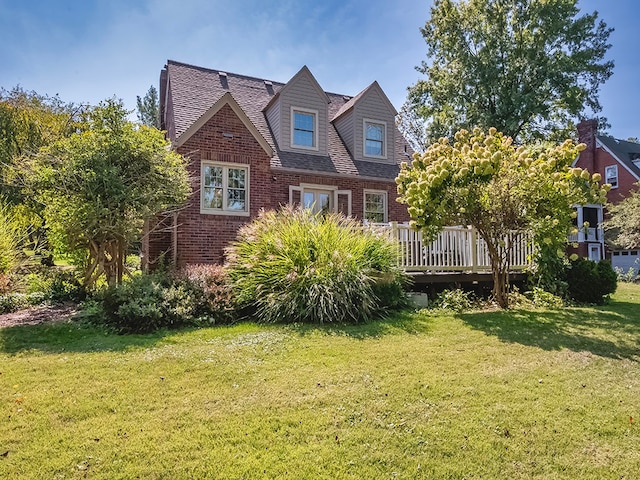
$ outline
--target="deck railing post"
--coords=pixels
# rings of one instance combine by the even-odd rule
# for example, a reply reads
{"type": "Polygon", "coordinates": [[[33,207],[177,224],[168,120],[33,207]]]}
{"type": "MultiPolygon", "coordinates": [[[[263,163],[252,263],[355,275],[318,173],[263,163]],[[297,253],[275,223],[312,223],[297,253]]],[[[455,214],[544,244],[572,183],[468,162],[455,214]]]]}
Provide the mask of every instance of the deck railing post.
{"type": "Polygon", "coordinates": [[[471,244],[470,246],[471,250],[472,268],[472,272],[476,273],[478,270],[478,237],[476,229],[473,227],[471,227],[471,244]]]}

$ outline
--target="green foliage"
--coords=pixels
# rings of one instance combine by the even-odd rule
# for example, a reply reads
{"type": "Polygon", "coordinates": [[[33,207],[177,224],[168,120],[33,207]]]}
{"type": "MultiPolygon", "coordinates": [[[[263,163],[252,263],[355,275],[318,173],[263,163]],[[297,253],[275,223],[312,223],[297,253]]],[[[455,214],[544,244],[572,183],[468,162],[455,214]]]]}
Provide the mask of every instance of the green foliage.
{"type": "Polygon", "coordinates": [[[26,294],[22,293],[8,293],[0,295],[0,314],[15,312],[33,306],[40,305],[46,302],[46,296],[38,292],[26,294]]]}
{"type": "Polygon", "coordinates": [[[439,293],[433,303],[432,308],[457,312],[469,311],[473,306],[475,300],[472,292],[466,292],[460,289],[450,290],[446,289],[439,293]]]}
{"type": "Polygon", "coordinates": [[[19,245],[21,234],[15,221],[11,207],[0,196],[0,274],[7,274],[13,271],[17,264],[19,259],[19,245]]]}
{"type": "Polygon", "coordinates": [[[540,308],[553,309],[559,309],[564,307],[564,302],[561,296],[555,295],[541,288],[535,287],[531,291],[526,293],[527,296],[531,301],[534,307],[540,308]]]}
{"type": "Polygon", "coordinates": [[[87,291],[76,271],[70,270],[63,270],[53,267],[41,268],[38,272],[28,274],[26,278],[27,288],[27,293],[40,293],[49,301],[56,303],[72,302],[77,303],[84,301],[87,296],[87,291]]]}
{"type": "Polygon", "coordinates": [[[19,167],[22,159],[36,154],[41,147],[48,145],[59,139],[69,135],[77,126],[78,117],[81,109],[76,106],[62,102],[58,96],[50,97],[32,92],[26,91],[18,86],[9,91],[0,88],[0,182],[3,194],[14,204],[25,202],[31,204],[29,196],[23,196],[21,192],[21,180],[19,176],[19,167]]]}
{"type": "MultiPolygon", "coordinates": [[[[616,271],[617,278],[619,282],[632,283],[637,281],[639,277],[638,268],[632,266],[625,272],[622,268],[618,267],[614,268],[615,273],[616,271]]],[[[636,265],[640,266],[636,260],[636,265]]]]}
{"type": "Polygon", "coordinates": [[[137,108],[137,116],[142,125],[150,127],[160,128],[159,102],[157,89],[152,85],[142,99],[140,96],[136,96],[137,108]]]}
{"type": "Polygon", "coordinates": [[[560,141],[573,133],[573,123],[587,108],[596,113],[602,109],[598,99],[599,88],[613,73],[613,61],[603,60],[610,46],[607,42],[612,31],[603,21],[599,21],[597,13],[580,15],[576,0],[541,1],[537,0],[435,0],[432,5],[430,16],[421,32],[427,44],[427,60],[417,69],[427,77],[410,87],[406,110],[423,119],[424,134],[430,144],[442,136],[450,136],[460,128],[470,129],[476,126],[486,129],[493,127],[520,141],[528,141],[534,138],[560,141]]]}
{"type": "Polygon", "coordinates": [[[144,220],[159,212],[177,206],[186,199],[190,191],[184,159],[170,149],[161,131],[144,126],[137,126],[127,120],[128,113],[120,101],[108,100],[89,112],[86,130],[61,140],[42,150],[38,157],[28,163],[26,170],[30,191],[35,198],[42,203],[51,241],[57,249],[86,261],[84,283],[90,287],[103,274],[110,284],[122,280],[123,266],[128,244],[139,239],[144,220]]]}
{"type": "Polygon", "coordinates": [[[574,204],[601,203],[605,202],[607,187],[599,185],[600,175],[591,175],[585,170],[569,167],[584,145],[575,145],[568,140],[559,146],[543,148],[538,147],[512,146],[512,139],[491,128],[486,134],[478,127],[471,132],[463,130],[456,133],[454,143],[445,138],[430,146],[423,155],[415,155],[411,164],[403,163],[397,180],[399,201],[407,205],[413,226],[429,237],[433,237],[446,225],[472,225],[487,244],[494,280],[494,297],[501,307],[508,306],[507,290],[510,252],[517,243],[511,240],[512,235],[532,233],[538,250],[537,264],[544,265],[545,259],[564,256],[568,233],[573,228],[574,204]]]}
{"type": "Polygon", "coordinates": [[[603,304],[607,300],[609,295],[615,292],[617,285],[617,276],[610,263],[606,260],[602,260],[598,262],[594,262],[584,258],[579,258],[571,261],[567,271],[568,293],[571,299],[582,303],[603,304]]]}
{"type": "Polygon", "coordinates": [[[284,207],[279,211],[262,212],[256,220],[240,229],[237,240],[227,251],[229,273],[240,301],[245,305],[255,306],[257,320],[263,322],[354,323],[365,321],[399,304],[404,274],[396,267],[397,248],[387,237],[365,229],[356,221],[337,215],[316,216],[307,210],[284,207]]]}
{"type": "Polygon", "coordinates": [[[636,190],[630,192],[620,203],[607,205],[607,209],[609,216],[604,225],[608,235],[608,239],[611,244],[624,248],[635,248],[640,246],[640,192],[640,183],[636,183],[636,190]]]}
{"type": "Polygon", "coordinates": [[[226,323],[231,323],[235,318],[235,301],[224,267],[209,265],[193,265],[186,267],[174,276],[163,272],[151,274],[134,275],[120,285],[111,287],[94,297],[102,306],[92,314],[87,314],[94,322],[103,323],[119,333],[148,333],[164,328],[177,328],[185,326],[201,326],[226,323]]]}

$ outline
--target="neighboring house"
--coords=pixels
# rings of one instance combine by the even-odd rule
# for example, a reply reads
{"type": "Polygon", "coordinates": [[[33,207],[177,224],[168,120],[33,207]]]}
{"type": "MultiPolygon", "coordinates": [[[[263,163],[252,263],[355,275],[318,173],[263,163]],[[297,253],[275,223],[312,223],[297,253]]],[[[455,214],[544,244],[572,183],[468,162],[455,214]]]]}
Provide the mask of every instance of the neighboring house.
{"type": "MultiPolygon", "coordinates": [[[[597,120],[583,120],[577,127],[580,142],[586,143],[587,147],[579,156],[574,165],[586,169],[592,173],[601,173],[603,183],[609,183],[612,187],[607,196],[610,203],[618,203],[626,197],[640,179],[640,144],[599,135],[597,131],[597,120]]],[[[607,251],[607,256],[611,258],[612,266],[622,268],[625,272],[633,265],[637,269],[640,264],[640,245],[638,249],[607,251]]],[[[586,206],[578,210],[578,225],[582,225],[582,221],[588,221],[592,226],[597,220],[598,226],[602,221],[602,209],[598,206],[586,206]]],[[[592,240],[601,241],[601,229],[596,228],[592,240]]],[[[590,245],[587,237],[585,244],[590,245]]]]}
{"type": "Polygon", "coordinates": [[[306,66],[284,84],[272,81],[169,61],[160,75],[160,105],[161,125],[176,151],[188,158],[193,192],[185,208],[150,223],[143,247],[145,261],[153,263],[161,256],[179,266],[191,263],[221,263],[224,259],[224,248],[234,239],[239,228],[255,217],[261,209],[275,209],[284,204],[301,204],[316,211],[338,212],[374,222],[409,221],[406,207],[396,202],[397,193],[395,181],[401,161],[410,160],[412,151],[395,125],[396,111],[378,83],[374,82],[354,97],[325,92],[306,66]]]}

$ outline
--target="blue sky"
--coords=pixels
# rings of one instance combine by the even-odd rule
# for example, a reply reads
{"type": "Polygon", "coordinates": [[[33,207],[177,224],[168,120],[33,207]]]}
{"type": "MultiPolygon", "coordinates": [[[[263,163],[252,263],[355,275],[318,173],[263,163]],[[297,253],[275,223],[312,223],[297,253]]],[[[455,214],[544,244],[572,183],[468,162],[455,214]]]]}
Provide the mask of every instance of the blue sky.
{"type": "MultiPolygon", "coordinates": [[[[406,98],[406,88],[420,78],[414,67],[425,59],[426,48],[419,29],[428,17],[431,0],[301,0],[115,0],[99,2],[95,0],[0,0],[0,86],[8,89],[16,85],[45,94],[59,94],[64,101],[94,103],[112,96],[122,98],[128,108],[134,109],[136,95],[142,96],[152,84],[157,86],[159,73],[167,59],[284,82],[306,64],[325,90],[354,96],[374,80],[378,81],[398,110],[406,98]]],[[[610,39],[612,46],[609,56],[616,64],[614,75],[602,88],[600,97],[604,114],[612,125],[609,133],[619,138],[640,137],[640,53],[637,30],[640,19],[640,3],[636,0],[579,0],[583,12],[598,11],[602,19],[615,30],[610,39]]]]}

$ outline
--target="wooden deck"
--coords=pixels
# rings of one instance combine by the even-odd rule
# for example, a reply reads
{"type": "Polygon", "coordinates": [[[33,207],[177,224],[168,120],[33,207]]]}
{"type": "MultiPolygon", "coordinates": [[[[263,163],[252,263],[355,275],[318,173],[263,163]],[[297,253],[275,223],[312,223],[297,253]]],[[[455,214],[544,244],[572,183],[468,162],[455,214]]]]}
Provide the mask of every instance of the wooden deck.
{"type": "MultiPolygon", "coordinates": [[[[486,244],[474,228],[468,227],[445,227],[435,240],[429,242],[424,240],[422,233],[414,230],[407,224],[392,223],[386,224],[375,224],[374,228],[383,228],[400,244],[398,264],[415,279],[425,282],[435,283],[442,282],[469,281],[474,282],[491,280],[491,265],[486,244]]],[[[523,234],[512,234],[504,242],[510,242],[513,246],[510,262],[510,272],[521,273],[531,264],[534,248],[532,236],[523,234]]]]}

